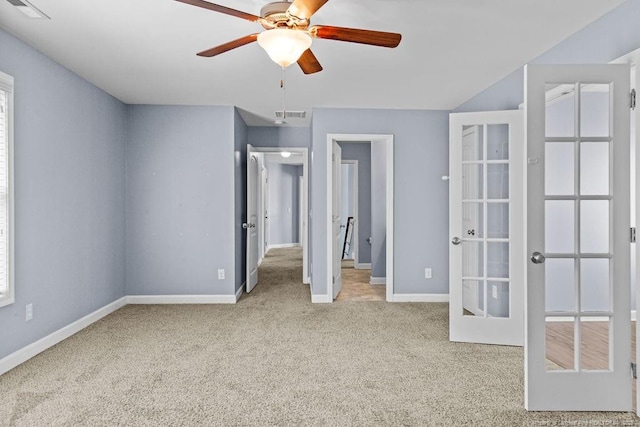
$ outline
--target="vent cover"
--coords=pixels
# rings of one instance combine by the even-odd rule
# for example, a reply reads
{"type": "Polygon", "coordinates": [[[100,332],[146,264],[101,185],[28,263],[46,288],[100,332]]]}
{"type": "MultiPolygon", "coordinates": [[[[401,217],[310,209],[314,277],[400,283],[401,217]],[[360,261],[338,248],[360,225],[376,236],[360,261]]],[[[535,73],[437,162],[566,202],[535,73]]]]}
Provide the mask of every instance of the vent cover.
{"type": "Polygon", "coordinates": [[[274,116],[278,119],[291,119],[293,118],[302,119],[306,118],[306,111],[286,111],[286,118],[285,116],[285,112],[281,111],[276,111],[274,116]]]}
{"type": "Polygon", "coordinates": [[[48,16],[27,1],[25,0],[6,0],[14,6],[24,14],[30,18],[39,19],[50,19],[48,16]]]}

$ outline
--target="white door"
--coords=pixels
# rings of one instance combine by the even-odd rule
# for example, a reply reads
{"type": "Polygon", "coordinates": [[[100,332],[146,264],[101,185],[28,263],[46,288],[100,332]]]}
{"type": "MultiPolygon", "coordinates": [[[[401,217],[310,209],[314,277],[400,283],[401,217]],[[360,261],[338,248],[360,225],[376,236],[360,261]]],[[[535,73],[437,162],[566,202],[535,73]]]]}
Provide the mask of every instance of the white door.
{"type": "Polygon", "coordinates": [[[528,410],[595,411],[629,411],[632,406],[631,398],[630,261],[630,236],[629,69],[628,65],[529,65],[526,69],[525,97],[527,132],[527,286],[525,360],[525,405],[528,410]]]}
{"type": "Polygon", "coordinates": [[[332,161],[332,215],[333,229],[332,268],[333,294],[334,300],[340,292],[342,283],[341,270],[341,257],[342,253],[341,236],[341,148],[337,142],[333,142],[332,161]]]}
{"type": "Polygon", "coordinates": [[[491,112],[450,114],[450,341],[511,345],[522,345],[524,338],[524,269],[522,236],[524,228],[522,206],[523,170],[522,165],[524,133],[522,111],[497,111],[491,112]]]}
{"type": "Polygon", "coordinates": [[[257,157],[253,154],[251,145],[248,145],[247,150],[247,222],[243,225],[247,232],[246,255],[246,292],[250,292],[257,285],[258,279],[258,275],[259,245],[257,229],[258,202],[259,176],[260,178],[258,161],[257,157]]]}

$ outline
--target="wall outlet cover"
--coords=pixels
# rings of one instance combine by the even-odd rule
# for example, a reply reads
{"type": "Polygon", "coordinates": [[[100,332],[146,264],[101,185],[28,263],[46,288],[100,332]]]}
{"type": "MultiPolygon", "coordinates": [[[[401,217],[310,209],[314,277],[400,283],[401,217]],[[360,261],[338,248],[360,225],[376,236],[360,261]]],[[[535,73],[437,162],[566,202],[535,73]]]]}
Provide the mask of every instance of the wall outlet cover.
{"type": "Polygon", "coordinates": [[[432,277],[432,268],[425,268],[425,278],[427,279],[431,279],[432,277]]]}
{"type": "Polygon", "coordinates": [[[223,269],[218,269],[218,279],[220,280],[224,280],[225,278],[225,270],[223,269]]]}

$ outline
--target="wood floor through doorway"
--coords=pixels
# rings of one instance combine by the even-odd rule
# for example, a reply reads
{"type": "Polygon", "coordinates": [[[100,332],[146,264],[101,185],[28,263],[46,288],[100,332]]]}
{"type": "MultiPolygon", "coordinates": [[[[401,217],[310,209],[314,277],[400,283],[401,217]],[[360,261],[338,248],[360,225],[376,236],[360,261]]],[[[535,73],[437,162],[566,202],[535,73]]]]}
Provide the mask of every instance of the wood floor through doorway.
{"type": "Polygon", "coordinates": [[[383,285],[370,285],[371,269],[355,269],[353,260],[342,260],[342,288],[336,299],[336,302],[353,301],[386,301],[386,287],[383,285]]]}

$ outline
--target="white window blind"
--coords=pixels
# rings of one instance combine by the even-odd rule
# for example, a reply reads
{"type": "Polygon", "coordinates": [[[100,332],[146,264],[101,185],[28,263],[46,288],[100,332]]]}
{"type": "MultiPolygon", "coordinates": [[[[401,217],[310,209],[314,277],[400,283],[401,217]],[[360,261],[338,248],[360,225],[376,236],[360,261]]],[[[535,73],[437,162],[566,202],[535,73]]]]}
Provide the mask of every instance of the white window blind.
{"type": "Polygon", "coordinates": [[[13,164],[12,160],[13,154],[12,138],[13,112],[13,78],[0,72],[0,307],[10,304],[14,302],[13,259],[13,201],[12,170],[13,164]]]}

